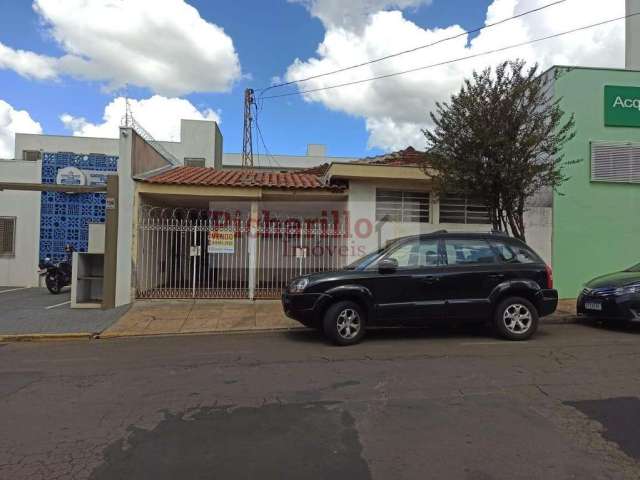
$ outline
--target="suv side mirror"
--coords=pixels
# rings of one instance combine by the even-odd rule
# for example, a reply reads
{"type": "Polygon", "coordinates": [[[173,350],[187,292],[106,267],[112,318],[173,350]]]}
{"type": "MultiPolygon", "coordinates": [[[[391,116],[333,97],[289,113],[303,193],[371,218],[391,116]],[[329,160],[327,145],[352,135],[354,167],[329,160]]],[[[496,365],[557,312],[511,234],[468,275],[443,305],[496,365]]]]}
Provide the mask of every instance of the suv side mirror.
{"type": "Polygon", "coordinates": [[[378,268],[379,272],[384,273],[392,273],[396,271],[398,267],[398,263],[396,259],[392,258],[388,258],[381,260],[378,264],[378,268]]]}

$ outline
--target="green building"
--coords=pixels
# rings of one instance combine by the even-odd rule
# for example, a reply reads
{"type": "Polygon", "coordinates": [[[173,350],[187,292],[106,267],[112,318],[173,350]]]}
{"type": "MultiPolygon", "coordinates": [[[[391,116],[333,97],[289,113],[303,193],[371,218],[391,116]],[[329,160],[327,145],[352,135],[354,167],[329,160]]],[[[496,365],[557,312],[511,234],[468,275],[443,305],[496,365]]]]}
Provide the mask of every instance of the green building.
{"type": "Polygon", "coordinates": [[[640,262],[640,71],[557,66],[547,72],[553,79],[554,96],[561,99],[561,108],[568,114],[575,113],[576,137],[564,147],[565,160],[582,159],[580,163],[567,166],[565,172],[570,178],[553,196],[552,260],[555,282],[561,298],[575,298],[585,282],[598,275],[622,269],[640,262]]]}

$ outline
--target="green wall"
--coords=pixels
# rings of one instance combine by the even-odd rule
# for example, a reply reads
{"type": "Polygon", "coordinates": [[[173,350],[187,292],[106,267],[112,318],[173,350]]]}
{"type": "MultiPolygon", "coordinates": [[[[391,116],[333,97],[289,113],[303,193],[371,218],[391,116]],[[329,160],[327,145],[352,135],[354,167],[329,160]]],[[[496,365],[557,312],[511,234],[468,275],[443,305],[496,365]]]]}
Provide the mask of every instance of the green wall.
{"type": "Polygon", "coordinates": [[[640,86],[640,72],[616,70],[556,67],[554,91],[557,98],[562,98],[561,106],[566,113],[575,113],[577,136],[564,148],[565,160],[582,158],[582,162],[566,167],[565,173],[572,178],[554,194],[552,260],[556,287],[561,298],[575,298],[585,282],[598,275],[622,269],[640,262],[640,184],[590,182],[590,141],[619,141],[640,142],[640,128],[605,127],[604,116],[604,85],[640,86]]]}

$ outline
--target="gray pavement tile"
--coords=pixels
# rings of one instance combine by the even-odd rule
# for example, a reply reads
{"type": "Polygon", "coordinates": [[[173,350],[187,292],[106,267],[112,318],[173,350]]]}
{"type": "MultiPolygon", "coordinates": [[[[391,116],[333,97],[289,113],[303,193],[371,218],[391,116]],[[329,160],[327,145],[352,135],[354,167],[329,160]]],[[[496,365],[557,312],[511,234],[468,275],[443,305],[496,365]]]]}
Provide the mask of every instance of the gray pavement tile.
{"type": "Polygon", "coordinates": [[[129,308],[126,306],[111,310],[95,310],[71,309],[68,304],[63,303],[70,301],[70,292],[68,288],[58,295],[53,295],[43,288],[30,288],[0,293],[0,335],[40,334],[93,333],[98,333],[112,325],[129,308]]]}

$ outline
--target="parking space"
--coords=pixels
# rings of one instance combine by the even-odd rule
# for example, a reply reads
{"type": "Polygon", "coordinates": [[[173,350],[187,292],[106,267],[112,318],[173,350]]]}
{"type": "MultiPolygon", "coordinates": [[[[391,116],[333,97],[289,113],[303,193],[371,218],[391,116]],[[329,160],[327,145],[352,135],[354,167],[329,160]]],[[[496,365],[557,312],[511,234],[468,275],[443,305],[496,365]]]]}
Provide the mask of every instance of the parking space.
{"type": "Polygon", "coordinates": [[[43,334],[98,333],[109,327],[126,311],[128,307],[123,307],[111,310],[87,310],[70,308],[70,289],[66,288],[58,295],[51,295],[46,288],[34,288],[0,287],[0,335],[43,334]]]}

